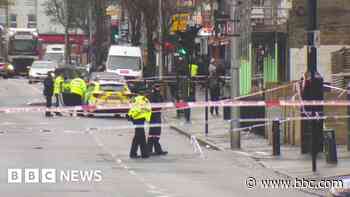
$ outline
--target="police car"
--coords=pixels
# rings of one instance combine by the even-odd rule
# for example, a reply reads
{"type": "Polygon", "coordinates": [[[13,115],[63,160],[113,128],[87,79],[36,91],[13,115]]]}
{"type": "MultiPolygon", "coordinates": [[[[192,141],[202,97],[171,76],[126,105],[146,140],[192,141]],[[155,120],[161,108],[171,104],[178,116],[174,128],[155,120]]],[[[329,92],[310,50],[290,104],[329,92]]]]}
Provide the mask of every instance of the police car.
{"type": "Polygon", "coordinates": [[[88,106],[86,111],[89,115],[93,115],[93,113],[114,113],[123,114],[127,113],[128,109],[127,108],[123,109],[98,109],[93,107],[114,108],[118,105],[125,104],[129,104],[129,97],[132,95],[125,80],[121,77],[114,74],[106,73],[94,73],[89,77],[89,82],[85,96],[85,104],[88,106]]]}

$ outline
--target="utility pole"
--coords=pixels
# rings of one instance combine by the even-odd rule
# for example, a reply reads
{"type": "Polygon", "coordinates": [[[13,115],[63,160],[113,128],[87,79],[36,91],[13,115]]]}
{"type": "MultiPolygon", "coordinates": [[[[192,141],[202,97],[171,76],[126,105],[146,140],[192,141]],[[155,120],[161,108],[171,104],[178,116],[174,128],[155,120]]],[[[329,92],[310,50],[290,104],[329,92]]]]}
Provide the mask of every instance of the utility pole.
{"type": "Polygon", "coordinates": [[[68,4],[69,0],[65,0],[65,10],[64,8],[65,12],[65,54],[64,52],[65,58],[65,65],[68,65],[70,63],[69,60],[69,54],[70,56],[69,51],[69,6],[68,4]]]}
{"type": "Polygon", "coordinates": [[[88,55],[88,62],[91,64],[92,57],[91,59],[92,54],[91,54],[93,35],[92,17],[92,13],[93,1],[91,0],[89,0],[89,10],[88,14],[89,14],[88,18],[89,22],[89,43],[88,50],[89,48],[88,55]]]}
{"type": "MultiPolygon", "coordinates": [[[[308,47],[307,54],[308,58],[308,62],[307,69],[310,74],[310,87],[307,92],[304,93],[304,99],[309,100],[323,100],[323,80],[321,76],[317,72],[317,47],[319,40],[318,10],[318,5],[317,7],[318,0],[308,0],[308,18],[307,29],[308,47]]],[[[311,125],[311,144],[312,166],[312,170],[314,173],[317,169],[316,163],[317,155],[321,148],[321,135],[323,135],[323,120],[310,120],[309,124],[311,125]]],[[[322,106],[316,106],[312,107],[306,107],[307,111],[312,111],[312,116],[316,116],[316,113],[323,111],[322,106]]]]}
{"type": "Polygon", "coordinates": [[[162,0],[159,0],[159,4],[158,2],[159,8],[159,62],[158,60],[159,66],[159,79],[162,80],[163,76],[163,40],[162,36],[163,22],[162,5],[162,0]]]}
{"type": "MultiPolygon", "coordinates": [[[[234,35],[232,35],[231,40],[231,47],[232,51],[231,60],[231,99],[232,101],[235,97],[239,96],[239,64],[238,43],[239,31],[238,29],[239,15],[237,14],[239,10],[239,1],[237,0],[233,0],[230,7],[231,7],[230,12],[230,17],[233,23],[234,31],[234,35]]],[[[231,116],[230,133],[231,149],[240,149],[241,147],[241,140],[240,131],[234,131],[235,128],[239,128],[239,121],[240,115],[239,108],[237,107],[231,107],[231,116]]]]}
{"type": "Polygon", "coordinates": [[[9,28],[10,27],[9,22],[9,2],[6,2],[5,8],[6,20],[6,27],[9,28]]]}

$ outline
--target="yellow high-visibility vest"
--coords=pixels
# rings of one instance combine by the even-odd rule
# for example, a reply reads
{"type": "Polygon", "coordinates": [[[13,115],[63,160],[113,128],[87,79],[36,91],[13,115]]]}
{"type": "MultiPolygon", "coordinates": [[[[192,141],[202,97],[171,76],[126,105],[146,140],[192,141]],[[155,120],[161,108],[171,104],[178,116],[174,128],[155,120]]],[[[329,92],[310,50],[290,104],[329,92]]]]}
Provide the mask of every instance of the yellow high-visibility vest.
{"type": "Polygon", "coordinates": [[[135,120],[144,119],[149,122],[151,118],[152,114],[151,104],[150,103],[148,99],[144,96],[139,95],[133,99],[132,100],[132,106],[128,113],[129,117],[130,117],[135,120]]]}
{"type": "Polygon", "coordinates": [[[196,64],[189,64],[190,69],[191,73],[191,77],[193,77],[197,76],[198,72],[198,65],[196,64]]]}
{"type": "Polygon", "coordinates": [[[70,86],[70,92],[76,94],[81,95],[79,96],[83,97],[85,93],[87,88],[86,85],[85,81],[80,78],[76,78],[72,80],[71,79],[70,86]]]}
{"type": "Polygon", "coordinates": [[[55,78],[54,83],[54,94],[61,94],[63,91],[63,86],[64,80],[62,76],[59,76],[55,78]]]}

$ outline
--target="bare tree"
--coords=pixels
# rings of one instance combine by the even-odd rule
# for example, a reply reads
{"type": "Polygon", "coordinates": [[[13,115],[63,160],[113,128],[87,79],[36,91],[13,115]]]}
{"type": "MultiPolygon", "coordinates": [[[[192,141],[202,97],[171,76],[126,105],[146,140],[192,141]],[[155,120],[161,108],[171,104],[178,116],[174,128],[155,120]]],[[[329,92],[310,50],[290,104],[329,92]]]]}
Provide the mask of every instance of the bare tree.
{"type": "Polygon", "coordinates": [[[98,66],[101,65],[106,55],[109,43],[108,42],[108,34],[106,22],[106,0],[68,0],[68,12],[66,12],[65,8],[64,4],[65,0],[49,0],[43,4],[45,8],[46,15],[52,17],[52,21],[62,25],[71,29],[81,29],[86,35],[90,34],[89,22],[93,22],[93,29],[95,29],[94,35],[95,35],[94,49],[95,60],[94,64],[98,66]],[[68,24],[66,24],[66,13],[68,13],[69,17],[68,24]],[[89,18],[89,12],[90,8],[92,12],[92,19],[89,18]]]}
{"type": "Polygon", "coordinates": [[[141,31],[142,23],[142,11],[140,7],[140,5],[137,0],[123,0],[121,1],[122,9],[126,10],[128,17],[130,21],[131,42],[133,44],[132,45],[136,46],[140,44],[140,40],[142,35],[141,31]]]}
{"type": "Polygon", "coordinates": [[[64,4],[65,0],[49,0],[43,3],[44,9],[45,7],[45,12],[47,16],[52,17],[51,20],[52,22],[60,24],[65,27],[68,26],[68,28],[78,28],[85,32],[85,33],[89,33],[89,22],[88,18],[89,14],[88,14],[90,7],[88,6],[94,6],[94,1],[92,0],[87,1],[85,0],[81,0],[67,1],[68,3],[68,12],[66,12],[64,4]],[[67,25],[66,23],[66,13],[70,14],[69,15],[69,20],[67,25]]]}

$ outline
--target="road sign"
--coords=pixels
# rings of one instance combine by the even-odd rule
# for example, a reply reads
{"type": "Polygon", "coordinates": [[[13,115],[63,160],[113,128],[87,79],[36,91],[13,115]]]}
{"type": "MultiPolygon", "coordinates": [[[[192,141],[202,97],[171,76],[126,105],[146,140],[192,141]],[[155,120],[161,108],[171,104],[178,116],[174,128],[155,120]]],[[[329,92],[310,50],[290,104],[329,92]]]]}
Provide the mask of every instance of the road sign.
{"type": "Polygon", "coordinates": [[[313,35],[314,40],[313,43],[314,41],[314,46],[317,48],[319,48],[321,44],[320,37],[320,31],[318,30],[313,32],[314,36],[313,35]]]}
{"type": "Polygon", "coordinates": [[[181,32],[186,31],[188,24],[190,20],[190,14],[188,13],[180,13],[182,14],[177,14],[173,16],[172,21],[173,19],[173,23],[171,28],[172,32],[176,32],[179,31],[181,32]]]}

